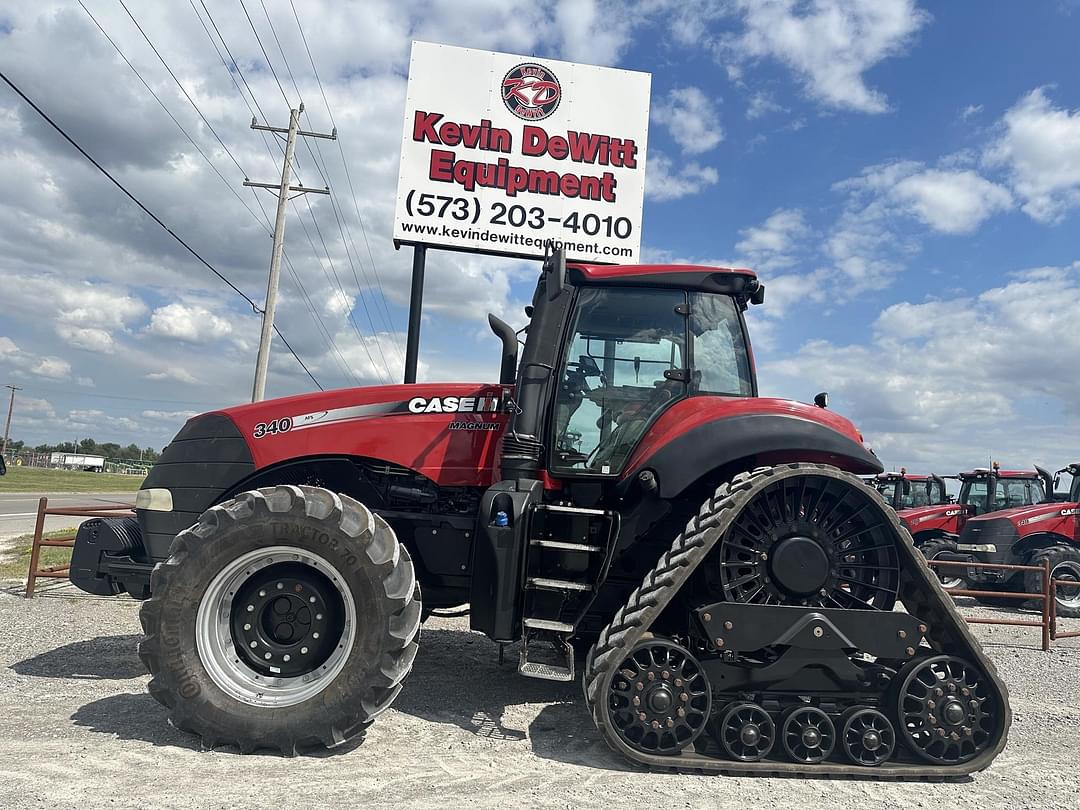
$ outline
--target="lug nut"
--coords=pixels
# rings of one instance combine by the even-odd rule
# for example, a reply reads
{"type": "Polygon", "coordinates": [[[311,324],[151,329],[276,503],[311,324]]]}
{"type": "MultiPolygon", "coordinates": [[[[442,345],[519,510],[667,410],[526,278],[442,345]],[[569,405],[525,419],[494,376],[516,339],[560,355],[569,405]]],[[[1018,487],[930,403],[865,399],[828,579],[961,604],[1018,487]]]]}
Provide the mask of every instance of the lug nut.
{"type": "Polygon", "coordinates": [[[927,632],[928,628],[926,624],[919,624],[918,629],[919,633],[924,634],[927,632]]]}
{"type": "Polygon", "coordinates": [[[908,657],[914,656],[915,652],[914,648],[910,647],[906,647],[906,653],[908,657]]]}
{"type": "Polygon", "coordinates": [[[733,622],[729,620],[724,622],[724,629],[729,630],[733,629],[733,622]]]}
{"type": "Polygon", "coordinates": [[[288,662],[291,660],[291,656],[289,654],[285,654],[284,656],[283,654],[283,661],[288,662]]]}
{"type": "Polygon", "coordinates": [[[263,589],[262,588],[259,592],[259,596],[261,597],[265,597],[266,595],[266,591],[263,589]]]}
{"type": "Polygon", "coordinates": [[[966,737],[967,736],[972,736],[973,734],[973,729],[970,727],[964,727],[963,731],[966,737]]]}
{"type": "Polygon", "coordinates": [[[647,716],[644,712],[640,712],[642,713],[639,713],[639,719],[643,722],[647,720],[647,716]]]}
{"type": "Polygon", "coordinates": [[[257,646],[257,642],[255,641],[251,641],[249,645],[251,648],[255,648],[257,646]]]}
{"type": "Polygon", "coordinates": [[[315,632],[311,635],[313,635],[313,638],[318,639],[320,634],[317,632],[315,632]]]}
{"type": "Polygon", "coordinates": [[[272,656],[271,655],[269,652],[264,655],[264,659],[266,660],[270,660],[272,656]]]}
{"type": "Polygon", "coordinates": [[[647,680],[651,682],[655,680],[655,674],[652,670],[647,673],[647,680]]]}
{"type": "Polygon", "coordinates": [[[680,694],[680,700],[684,702],[688,702],[689,698],[688,694],[684,692],[680,694]]]}
{"type": "Polygon", "coordinates": [[[652,720],[650,724],[651,726],[654,730],[659,728],[659,722],[655,720],[652,720]]]}
{"type": "Polygon", "coordinates": [[[937,716],[931,715],[928,718],[928,722],[932,725],[936,725],[938,721],[936,717],[937,716]]]}
{"type": "Polygon", "coordinates": [[[937,731],[937,735],[940,737],[945,737],[946,733],[944,729],[938,727],[937,731]]]}
{"type": "Polygon", "coordinates": [[[705,612],[702,617],[705,622],[710,622],[712,619],[711,613],[705,612]]]}
{"type": "Polygon", "coordinates": [[[719,647],[723,647],[725,643],[724,639],[718,636],[715,640],[715,646],[719,647]]]}
{"type": "Polygon", "coordinates": [[[944,691],[939,687],[934,690],[935,694],[940,697],[944,695],[944,691]]]}
{"type": "Polygon", "coordinates": [[[315,603],[316,601],[316,597],[314,596],[309,597],[309,603],[315,603]]]}
{"type": "Polygon", "coordinates": [[[815,626],[813,629],[813,634],[815,638],[821,638],[824,634],[823,628],[819,626],[815,626]]]}
{"type": "Polygon", "coordinates": [[[248,605],[246,609],[247,609],[248,612],[253,612],[254,610],[254,606],[252,605],[248,605]]]}
{"type": "Polygon", "coordinates": [[[275,585],[278,590],[282,590],[284,587],[283,583],[279,582],[275,585]]]}
{"type": "Polygon", "coordinates": [[[249,624],[245,624],[242,628],[246,631],[250,631],[251,629],[251,625],[249,624]]]}
{"type": "Polygon", "coordinates": [[[670,672],[666,671],[663,671],[661,677],[665,680],[671,679],[670,678],[670,672]]]}
{"type": "Polygon", "coordinates": [[[641,701],[639,696],[635,696],[632,701],[632,704],[636,707],[640,706],[641,701]]]}
{"type": "Polygon", "coordinates": [[[301,654],[307,654],[308,652],[308,648],[306,647],[302,647],[300,651],[301,654]]]}
{"type": "Polygon", "coordinates": [[[899,630],[898,632],[898,636],[900,639],[904,639],[908,636],[905,630],[899,630]]]}
{"type": "Polygon", "coordinates": [[[927,707],[930,708],[935,708],[937,703],[933,700],[927,700],[927,707]]]}
{"type": "Polygon", "coordinates": [[[674,681],[674,685],[677,687],[682,687],[683,685],[683,680],[680,678],[676,678],[674,681]]]}
{"type": "Polygon", "coordinates": [[[321,613],[317,613],[315,617],[316,620],[322,620],[323,617],[321,613]]]}
{"type": "Polygon", "coordinates": [[[672,718],[669,717],[666,721],[666,724],[667,728],[671,728],[674,726],[674,722],[672,718]]]}
{"type": "Polygon", "coordinates": [[[677,714],[680,718],[684,718],[686,715],[686,711],[684,708],[680,707],[677,710],[677,714]]]}

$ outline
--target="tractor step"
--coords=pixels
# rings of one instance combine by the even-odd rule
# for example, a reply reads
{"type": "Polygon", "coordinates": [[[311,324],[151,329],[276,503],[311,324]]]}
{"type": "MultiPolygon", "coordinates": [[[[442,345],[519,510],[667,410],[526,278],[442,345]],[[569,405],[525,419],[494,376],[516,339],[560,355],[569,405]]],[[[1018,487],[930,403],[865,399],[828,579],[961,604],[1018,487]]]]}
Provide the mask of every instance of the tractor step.
{"type": "Polygon", "coordinates": [[[585,553],[599,553],[605,550],[601,546],[562,541],[542,539],[534,539],[530,541],[530,545],[543,548],[585,553]]]}
{"type": "Polygon", "coordinates": [[[540,654],[540,660],[537,659],[538,650],[536,645],[537,639],[527,632],[523,637],[519,659],[518,672],[523,676],[553,681],[569,682],[575,679],[574,652],[572,647],[565,637],[559,637],[553,640],[547,637],[540,642],[545,649],[540,654]]]}
{"type": "Polygon", "coordinates": [[[573,624],[556,621],[552,620],[536,618],[525,618],[523,621],[524,626],[529,629],[540,630],[564,634],[571,634],[576,630],[573,624]]]}
{"type": "Polygon", "coordinates": [[[544,578],[540,577],[532,577],[527,580],[527,586],[531,588],[561,591],[577,591],[584,592],[592,590],[593,586],[588,583],[557,579],[544,578]]]}

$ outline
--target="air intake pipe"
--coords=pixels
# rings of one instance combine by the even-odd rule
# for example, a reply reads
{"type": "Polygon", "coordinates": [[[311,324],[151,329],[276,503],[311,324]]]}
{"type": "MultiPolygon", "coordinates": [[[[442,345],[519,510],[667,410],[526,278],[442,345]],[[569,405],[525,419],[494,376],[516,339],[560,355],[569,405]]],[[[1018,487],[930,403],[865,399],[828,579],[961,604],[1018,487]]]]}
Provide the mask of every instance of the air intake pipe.
{"type": "Polygon", "coordinates": [[[516,377],[518,344],[516,333],[509,325],[493,314],[488,314],[488,320],[489,326],[502,342],[502,353],[499,382],[504,385],[511,385],[515,383],[516,377]]]}

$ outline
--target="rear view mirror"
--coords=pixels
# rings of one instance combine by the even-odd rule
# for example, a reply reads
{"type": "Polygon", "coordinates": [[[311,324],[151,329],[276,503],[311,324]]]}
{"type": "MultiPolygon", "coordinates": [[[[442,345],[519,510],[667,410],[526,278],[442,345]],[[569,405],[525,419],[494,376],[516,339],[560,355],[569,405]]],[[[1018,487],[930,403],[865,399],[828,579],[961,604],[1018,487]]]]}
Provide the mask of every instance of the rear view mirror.
{"type": "Polygon", "coordinates": [[[911,494],[911,482],[905,478],[902,482],[903,495],[907,496],[911,494]]]}
{"type": "Polygon", "coordinates": [[[565,284],[566,270],[566,255],[564,247],[553,248],[549,243],[545,248],[544,262],[542,271],[546,277],[546,288],[548,301],[552,301],[559,297],[565,284]]]}
{"type": "Polygon", "coordinates": [[[6,475],[6,464],[5,460],[1,454],[0,457],[0,476],[6,475]]]}

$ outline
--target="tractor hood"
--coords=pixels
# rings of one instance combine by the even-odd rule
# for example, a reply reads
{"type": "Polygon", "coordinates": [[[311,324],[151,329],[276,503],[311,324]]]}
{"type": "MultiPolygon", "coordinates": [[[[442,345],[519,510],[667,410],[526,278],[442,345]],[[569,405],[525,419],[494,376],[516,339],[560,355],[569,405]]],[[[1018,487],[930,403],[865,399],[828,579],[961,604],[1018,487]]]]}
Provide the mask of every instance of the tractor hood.
{"type": "Polygon", "coordinates": [[[923,523],[950,518],[964,513],[968,508],[961,504],[938,504],[936,505],[914,507],[897,511],[898,517],[910,526],[916,526],[923,523]]]}
{"type": "Polygon", "coordinates": [[[1032,525],[1032,529],[1041,528],[1040,524],[1053,524],[1056,519],[1077,514],[1079,505],[1074,503],[1043,503],[1027,506],[1015,507],[985,514],[970,519],[969,524],[992,520],[1006,520],[1021,529],[1032,525]]]}
{"type": "Polygon", "coordinates": [[[424,383],[420,384],[379,386],[312,393],[232,407],[218,412],[231,420],[245,439],[257,470],[300,457],[328,455],[371,457],[412,469],[443,485],[485,486],[491,483],[496,441],[505,427],[509,411],[514,406],[507,386],[478,383],[424,383]]]}

